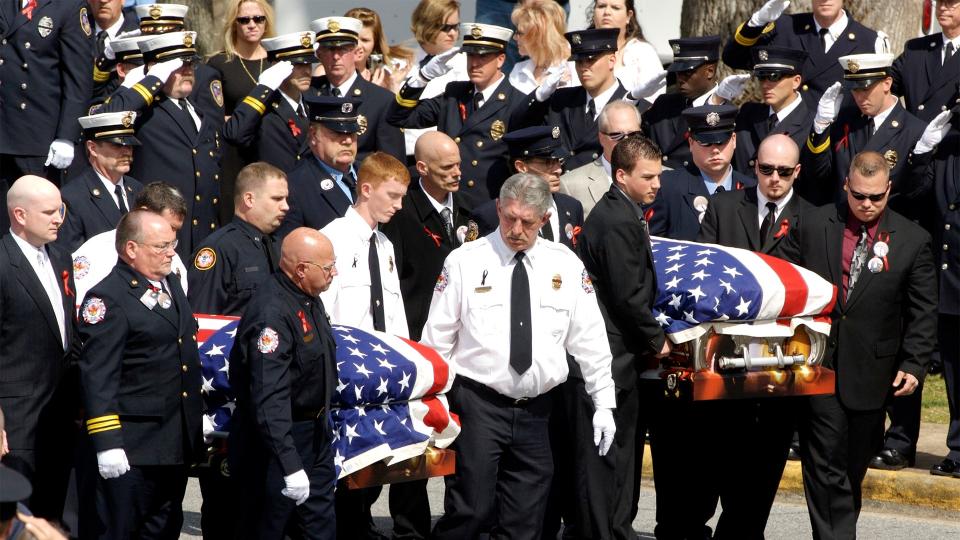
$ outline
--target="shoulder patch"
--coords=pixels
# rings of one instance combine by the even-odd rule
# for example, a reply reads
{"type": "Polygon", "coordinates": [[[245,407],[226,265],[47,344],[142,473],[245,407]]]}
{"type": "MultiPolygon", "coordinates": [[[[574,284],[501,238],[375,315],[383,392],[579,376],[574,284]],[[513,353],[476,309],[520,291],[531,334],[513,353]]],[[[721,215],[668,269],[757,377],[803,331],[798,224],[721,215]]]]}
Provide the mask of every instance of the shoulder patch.
{"type": "Polygon", "coordinates": [[[270,327],[265,327],[261,332],[258,341],[258,349],[260,353],[267,354],[274,352],[279,347],[279,336],[277,332],[270,327]]]}
{"type": "Polygon", "coordinates": [[[220,80],[215,80],[210,83],[210,91],[214,99],[218,106],[222,108],[224,105],[224,98],[223,93],[222,84],[220,80]]]}
{"type": "Polygon", "coordinates": [[[73,266],[74,276],[76,280],[82,279],[88,274],[90,267],[90,262],[86,256],[81,255],[74,258],[73,262],[73,266]]]}
{"type": "Polygon", "coordinates": [[[195,255],[194,265],[196,269],[203,271],[209,270],[215,266],[217,259],[215,251],[210,248],[203,248],[195,255]]]}
{"type": "Polygon", "coordinates": [[[449,272],[448,267],[444,266],[441,271],[437,279],[435,286],[435,292],[443,292],[448,284],[449,280],[449,272]]]}
{"type": "Polygon", "coordinates": [[[87,37],[92,36],[92,30],[89,17],[87,7],[82,7],[79,13],[81,27],[87,37]]]}
{"type": "Polygon", "coordinates": [[[97,297],[90,297],[84,304],[82,310],[82,315],[83,319],[87,324],[94,325],[104,320],[107,310],[107,309],[103,300],[97,297]]]}
{"type": "Polygon", "coordinates": [[[587,270],[584,268],[582,272],[582,287],[584,291],[588,294],[594,293],[594,287],[591,279],[587,270]]]}

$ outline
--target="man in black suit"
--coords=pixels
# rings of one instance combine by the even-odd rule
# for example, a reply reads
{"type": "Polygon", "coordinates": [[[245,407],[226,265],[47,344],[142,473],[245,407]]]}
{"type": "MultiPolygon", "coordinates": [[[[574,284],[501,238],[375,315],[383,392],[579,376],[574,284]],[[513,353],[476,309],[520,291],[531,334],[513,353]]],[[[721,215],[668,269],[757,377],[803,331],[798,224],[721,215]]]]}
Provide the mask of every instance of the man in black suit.
{"type": "Polygon", "coordinates": [[[736,120],[738,137],[734,158],[734,168],[744,174],[753,175],[759,146],[768,135],[775,133],[785,133],[791,137],[799,148],[804,144],[812,123],[814,110],[806,104],[799,91],[803,81],[800,73],[807,54],[800,50],[769,46],[752,48],[753,60],[753,75],[759,82],[762,102],[748,102],[742,104],[736,120]]]}
{"type": "Polygon", "coordinates": [[[178,279],[170,271],[177,241],[174,230],[164,218],[150,211],[135,209],[124,216],[117,226],[118,263],[107,277],[88,292],[80,309],[80,337],[83,344],[79,362],[84,400],[88,455],[79,466],[94,467],[94,460],[99,471],[95,513],[80,512],[81,537],[128,538],[132,536],[176,538],[183,522],[181,505],[186,486],[188,466],[193,462],[201,437],[201,381],[196,340],[197,324],[178,279]]]}
{"type": "MultiPolygon", "coordinates": [[[[575,251],[576,236],[580,231],[583,224],[583,211],[582,204],[574,198],[560,192],[560,178],[566,152],[560,141],[560,129],[555,126],[533,126],[508,133],[504,138],[507,144],[511,158],[511,165],[516,172],[536,174],[549,183],[552,199],[549,221],[540,229],[540,236],[548,240],[562,243],[575,251]]],[[[482,237],[487,235],[499,226],[495,199],[475,208],[474,214],[482,237]]]]}
{"type": "MultiPolygon", "coordinates": [[[[723,510],[714,533],[714,538],[762,538],[768,516],[776,494],[794,432],[797,402],[794,398],[755,399],[712,402],[713,420],[711,427],[713,440],[724,440],[728,450],[728,461],[720,471],[715,483],[723,510]]],[[[800,150],[796,142],[784,134],[773,134],[764,139],[759,148],[754,172],[758,180],[757,187],[718,194],[712,198],[701,225],[697,241],[751,250],[778,257],[787,232],[796,225],[800,214],[812,207],[793,192],[793,185],[800,172],[799,160],[800,150]]]]}
{"type": "Polygon", "coordinates": [[[683,110],[684,125],[689,125],[689,134],[685,143],[690,151],[693,167],[668,171],[662,177],[661,188],[652,206],[647,210],[651,234],[679,240],[695,240],[699,231],[700,223],[712,197],[717,193],[744,189],[756,185],[756,180],[735,170],[730,164],[738,141],[734,131],[737,108],[731,105],[707,105],[683,110]]]}
{"type": "Polygon", "coordinates": [[[356,200],[356,174],[354,166],[357,150],[357,134],[360,128],[357,111],[361,102],[348,98],[303,95],[303,100],[307,106],[309,118],[308,143],[311,152],[288,175],[288,201],[290,208],[276,235],[280,239],[297,227],[322,228],[337,218],[344,216],[346,211],[356,200]]]}
{"type": "Polygon", "coordinates": [[[838,299],[831,314],[832,326],[823,365],[836,370],[836,394],[808,398],[799,427],[805,493],[815,538],[854,538],[861,504],[861,484],[872,456],[880,449],[885,403],[893,397],[914,393],[922,380],[936,339],[937,287],[929,234],[886,206],[892,189],[887,162],[880,153],[869,151],[854,156],[845,185],[846,201],[808,211],[789,233],[783,249],[786,258],[813,271],[837,286],[838,299]]]}
{"type": "Polygon", "coordinates": [[[361,162],[369,154],[378,151],[387,153],[403,161],[406,155],[405,143],[401,129],[386,122],[387,112],[395,97],[391,92],[361,76],[356,67],[354,50],[358,45],[358,35],[364,24],[359,20],[351,17],[326,17],[311,22],[310,27],[316,34],[316,55],[324,69],[324,75],[313,79],[310,87],[319,95],[351,98],[362,102],[358,107],[358,122],[361,128],[357,133],[357,161],[361,162]]]}
{"type": "Polygon", "coordinates": [[[58,522],[62,512],[76,433],[75,420],[77,415],[75,365],[71,349],[76,337],[71,256],[48,244],[56,240],[58,226],[62,223],[60,195],[54,185],[41,177],[25,176],[15,181],[8,194],[7,205],[11,226],[0,242],[0,339],[4,345],[0,354],[0,405],[6,413],[9,454],[3,462],[25,475],[34,484],[30,507],[36,515],[58,522]]]}
{"type": "Polygon", "coordinates": [[[65,218],[57,239],[57,245],[69,253],[76,251],[86,240],[102,232],[114,229],[120,218],[128,211],[133,200],[143,186],[139,181],[127,175],[131,167],[134,146],[139,146],[140,142],[135,136],[134,124],[137,113],[124,111],[112,113],[103,113],[80,118],[89,165],[83,173],[65,186],[61,193],[65,209],[65,218]]]}
{"type": "Polygon", "coordinates": [[[497,197],[500,187],[509,174],[506,145],[502,140],[504,133],[526,124],[529,99],[513,87],[501,69],[505,58],[504,48],[514,32],[506,28],[478,23],[463,23],[460,29],[464,38],[461,49],[453,48],[434,57],[405,82],[388,110],[387,121],[396,126],[404,128],[420,128],[435,127],[453,137],[460,148],[463,181],[460,190],[471,205],[476,206],[497,197]],[[429,99],[419,99],[429,81],[447,73],[454,68],[446,63],[461,50],[466,53],[470,81],[456,81],[448,84],[443,94],[429,99]]]}
{"type": "Polygon", "coordinates": [[[590,29],[564,34],[571,46],[571,53],[581,85],[576,87],[557,89],[565,69],[555,69],[540,87],[535,90],[530,101],[529,118],[538,125],[544,119],[547,126],[559,126],[562,145],[569,153],[563,165],[566,172],[598,159],[602,151],[598,136],[597,117],[607,103],[625,98],[628,92],[614,74],[616,59],[618,30],[609,29],[590,29]]]}
{"type": "Polygon", "coordinates": [[[752,17],[740,25],[733,37],[728,40],[723,51],[723,62],[734,69],[751,69],[751,48],[771,45],[807,52],[807,58],[803,65],[802,76],[805,83],[800,90],[805,94],[809,91],[811,99],[817,99],[833,83],[840,80],[843,74],[837,65],[837,60],[844,55],[863,53],[886,53],[890,49],[886,35],[866,27],[849,17],[844,9],[842,0],[813,0],[811,13],[783,14],[790,2],[785,0],[768,0],[752,17]]]}
{"type": "MultiPolygon", "coordinates": [[[[576,431],[575,467],[574,472],[578,495],[576,503],[575,536],[595,538],[634,538],[632,522],[637,513],[640,489],[639,482],[644,440],[649,418],[644,411],[644,404],[649,402],[651,391],[642,384],[639,375],[648,362],[666,356],[671,350],[670,343],[651,312],[657,295],[656,275],[647,226],[641,206],[653,202],[660,184],[661,154],[654,143],[642,136],[628,136],[618,143],[612,152],[613,185],[592,211],[579,238],[578,248],[600,304],[613,357],[612,372],[616,390],[615,423],[619,434],[610,453],[601,458],[589,446],[589,427],[590,401],[581,389],[571,424],[576,431]]],[[[667,470],[657,474],[659,490],[661,474],[667,475],[667,470]]]]}

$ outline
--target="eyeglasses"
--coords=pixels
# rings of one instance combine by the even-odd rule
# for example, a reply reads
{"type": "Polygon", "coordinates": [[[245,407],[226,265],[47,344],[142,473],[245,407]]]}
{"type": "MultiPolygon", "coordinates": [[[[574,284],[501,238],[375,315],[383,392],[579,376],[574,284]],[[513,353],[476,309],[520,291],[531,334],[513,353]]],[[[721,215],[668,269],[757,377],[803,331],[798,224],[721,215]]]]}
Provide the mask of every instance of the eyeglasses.
{"type": "Polygon", "coordinates": [[[766,164],[758,164],[757,167],[760,173],[764,175],[771,175],[775,172],[782,178],[789,178],[795,173],[795,167],[781,166],[777,166],[766,164]]]}
{"type": "Polygon", "coordinates": [[[444,24],[440,25],[440,31],[441,33],[445,33],[453,31],[458,31],[459,29],[459,23],[456,23],[452,24],[444,24]]]}
{"type": "Polygon", "coordinates": [[[879,202],[883,200],[887,195],[886,191],[882,193],[876,194],[866,194],[860,193],[848,188],[849,193],[854,199],[858,201],[862,201],[868,199],[872,202],[879,202]]]}
{"type": "Polygon", "coordinates": [[[779,82],[783,79],[788,77],[792,77],[796,74],[791,73],[775,72],[764,72],[762,73],[754,73],[754,76],[761,82],[765,81],[774,83],[779,82]]]}
{"type": "Polygon", "coordinates": [[[601,132],[609,138],[614,141],[620,141],[628,137],[638,135],[642,132],[638,131],[633,131],[629,132],[601,132]]]}
{"type": "Polygon", "coordinates": [[[235,18],[236,22],[242,25],[248,25],[251,21],[259,25],[266,23],[267,17],[263,15],[259,15],[257,16],[239,16],[235,18]]]}
{"type": "Polygon", "coordinates": [[[308,261],[302,261],[302,263],[310,265],[315,266],[320,269],[325,273],[328,274],[332,272],[336,265],[336,261],[324,266],[322,266],[314,262],[308,261]]]}
{"type": "Polygon", "coordinates": [[[169,250],[175,250],[178,245],[178,240],[176,239],[172,241],[159,244],[148,244],[140,242],[135,242],[139,245],[147,246],[153,249],[157,254],[161,254],[166,252],[169,250]]]}

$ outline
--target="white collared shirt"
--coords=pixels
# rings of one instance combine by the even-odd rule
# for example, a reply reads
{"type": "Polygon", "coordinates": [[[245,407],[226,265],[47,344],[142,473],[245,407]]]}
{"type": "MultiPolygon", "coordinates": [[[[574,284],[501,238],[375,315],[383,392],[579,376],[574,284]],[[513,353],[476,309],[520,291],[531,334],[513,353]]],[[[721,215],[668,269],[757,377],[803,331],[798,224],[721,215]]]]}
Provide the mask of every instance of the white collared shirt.
{"type": "MultiPolygon", "coordinates": [[[[845,10],[841,10],[841,13],[837,20],[827,28],[828,31],[824,38],[825,46],[825,52],[828,52],[833,45],[840,38],[848,23],[848,18],[845,10]]],[[[822,27],[814,17],[815,29],[818,35],[822,27]]]]}
{"type": "Polygon", "coordinates": [[[586,390],[597,407],[612,408],[616,406],[615,393],[611,372],[611,354],[603,321],[592,286],[582,263],[565,245],[538,239],[523,259],[529,282],[532,332],[532,365],[520,376],[509,365],[511,288],[515,252],[503,242],[499,228],[483,238],[465,243],[448,255],[435,288],[421,342],[433,348],[454,367],[458,376],[465,376],[513,399],[536,397],[545,393],[564,381],[568,375],[566,356],[569,351],[581,368],[586,390]]]}
{"type": "Polygon", "coordinates": [[[778,124],[782,122],[799,106],[802,101],[801,95],[797,92],[795,92],[793,101],[778,112],[775,112],[771,106],[769,112],[770,115],[777,114],[778,124]]]}
{"type": "Polygon", "coordinates": [[[482,96],[481,102],[478,108],[480,108],[488,102],[489,102],[492,97],[494,92],[502,81],[504,75],[501,71],[498,78],[494,81],[489,84],[485,89],[481,91],[474,85],[474,93],[479,92],[482,96]]]}
{"type": "Polygon", "coordinates": [[[104,176],[98,171],[95,168],[94,171],[106,190],[106,192],[113,202],[118,206],[115,191],[115,186],[120,186],[121,195],[126,208],[129,210],[130,206],[122,175],[116,184],[104,176]]]}
{"type": "Polygon", "coordinates": [[[788,204],[793,195],[792,187],[780,200],[772,201],[763,194],[759,188],[757,188],[758,204],[758,225],[762,225],[763,220],[769,212],[769,210],[766,206],[768,202],[774,202],[776,205],[776,212],[771,221],[778,219],[786,205],[788,204]]]}
{"type": "Polygon", "coordinates": [[[707,103],[707,100],[715,93],[719,86],[718,84],[711,89],[702,95],[694,99],[691,103],[691,107],[701,106],[707,103]]]}
{"type": "Polygon", "coordinates": [[[890,114],[896,106],[896,101],[891,106],[871,118],[874,126],[874,133],[878,132],[886,119],[890,114]]]}
{"type": "Polygon", "coordinates": [[[734,189],[732,177],[733,169],[731,165],[724,175],[723,179],[720,182],[716,182],[701,171],[701,177],[710,196],[713,196],[716,192],[717,188],[722,185],[726,191],[731,191],[734,189]]]}
{"type": "Polygon", "coordinates": [[[348,93],[351,87],[354,83],[358,77],[358,73],[355,69],[349,78],[348,78],[341,84],[334,87],[331,81],[331,96],[332,94],[332,89],[335,88],[339,89],[340,93],[340,97],[348,97],[348,93]]]}
{"type": "Polygon", "coordinates": [[[941,64],[945,63],[945,59],[946,49],[947,43],[953,43],[954,49],[953,56],[957,56],[960,52],[960,34],[952,39],[948,39],[945,34],[942,34],[943,44],[941,48],[941,64]]]}
{"type": "MultiPolygon", "coordinates": [[[[123,25],[124,21],[124,16],[121,10],[120,16],[116,22],[108,28],[104,30],[106,30],[107,34],[111,40],[116,39],[117,35],[120,31],[123,25]]],[[[95,23],[95,28],[93,34],[95,37],[104,29],[100,28],[98,24],[95,23]]]]}
{"type": "Polygon", "coordinates": [[[591,99],[593,100],[595,107],[595,111],[594,120],[596,120],[604,107],[610,100],[620,85],[619,79],[614,78],[613,84],[606,90],[595,97],[590,96],[589,92],[586,93],[586,99],[584,103],[585,111],[591,99]]]}
{"type": "Polygon", "coordinates": [[[44,246],[38,248],[33,246],[10,230],[10,234],[33,269],[47,296],[57,321],[61,339],[61,346],[66,343],[65,315],[63,305],[63,294],[58,284],[59,279],[44,246]]]}
{"type": "Polygon", "coordinates": [[[303,104],[302,99],[302,95],[300,100],[295,100],[289,96],[281,90],[280,94],[290,106],[296,114],[298,107],[303,107],[304,114],[306,112],[306,108],[303,104]]]}
{"type": "Polygon", "coordinates": [[[446,208],[453,212],[453,197],[452,192],[447,192],[446,199],[442,203],[435,200],[424,187],[423,179],[421,178],[419,182],[420,187],[438,214],[442,214],[442,210],[446,208]]]}
{"type": "Polygon", "coordinates": [[[172,98],[174,105],[183,108],[182,103],[186,108],[187,112],[189,113],[195,124],[197,130],[199,131],[201,127],[201,120],[194,108],[193,104],[189,102],[188,98],[184,98],[176,99],[172,98]]]}
{"type": "Polygon", "coordinates": [[[369,254],[371,235],[376,234],[377,255],[381,280],[386,332],[403,337],[409,337],[409,333],[400,286],[393,243],[378,229],[370,227],[361,215],[351,205],[344,216],[336,219],[324,227],[321,232],[328,237],[333,245],[337,264],[337,274],[332,280],[329,288],[319,295],[332,323],[351,326],[370,331],[374,330],[374,322],[371,310],[371,279],[369,267],[369,254]]]}

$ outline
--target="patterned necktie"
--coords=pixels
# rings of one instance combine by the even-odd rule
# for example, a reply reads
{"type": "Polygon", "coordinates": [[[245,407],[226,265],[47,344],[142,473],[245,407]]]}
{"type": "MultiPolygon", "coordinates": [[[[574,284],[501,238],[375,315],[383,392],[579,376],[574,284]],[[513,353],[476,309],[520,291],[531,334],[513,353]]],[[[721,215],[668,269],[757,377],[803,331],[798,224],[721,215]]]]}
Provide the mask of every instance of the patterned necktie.
{"type": "Polygon", "coordinates": [[[511,325],[510,338],[510,352],[509,363],[516,373],[521,375],[527,371],[532,364],[532,338],[530,292],[528,276],[523,263],[525,253],[521,251],[514,256],[515,264],[511,284],[511,298],[510,321],[511,325]]]}
{"type": "Polygon", "coordinates": [[[118,183],[115,187],[114,192],[121,215],[125,215],[128,211],[127,207],[124,201],[123,192],[122,188],[118,183]]]}
{"type": "Polygon", "coordinates": [[[385,318],[383,302],[383,292],[381,279],[377,246],[377,236],[375,230],[371,236],[369,242],[369,251],[368,258],[370,277],[370,307],[373,318],[374,329],[380,331],[385,331],[385,318]]]}
{"type": "Polygon", "coordinates": [[[453,230],[452,211],[448,208],[444,207],[441,212],[441,216],[444,222],[445,233],[447,238],[451,245],[453,244],[453,230]]]}
{"type": "Polygon", "coordinates": [[[768,211],[762,222],[760,229],[760,247],[762,248],[766,243],[769,237],[770,230],[774,219],[776,218],[777,205],[773,202],[767,202],[765,206],[768,211]]]}
{"type": "Polygon", "coordinates": [[[848,281],[846,298],[849,298],[861,273],[867,257],[867,230],[866,225],[861,224],[860,229],[860,236],[855,248],[851,261],[848,281]]]}

